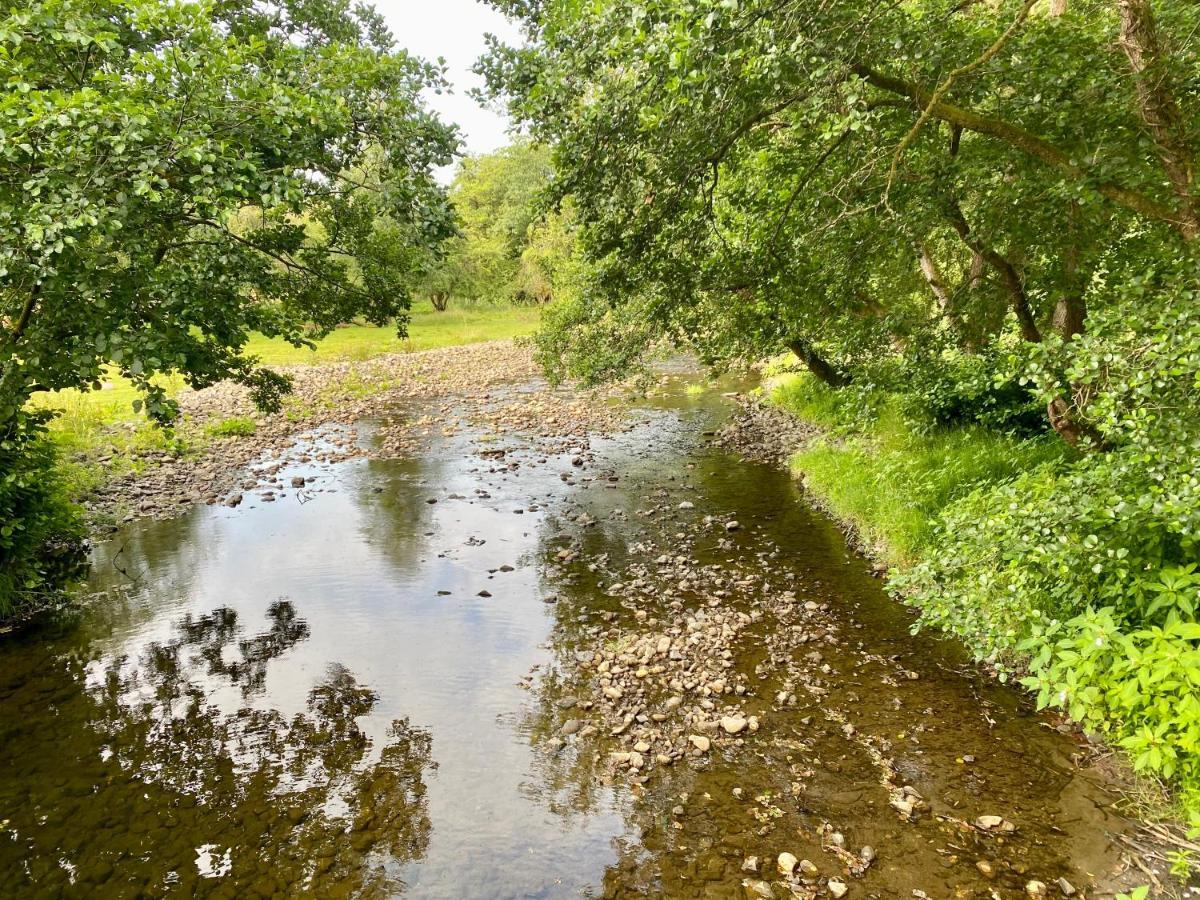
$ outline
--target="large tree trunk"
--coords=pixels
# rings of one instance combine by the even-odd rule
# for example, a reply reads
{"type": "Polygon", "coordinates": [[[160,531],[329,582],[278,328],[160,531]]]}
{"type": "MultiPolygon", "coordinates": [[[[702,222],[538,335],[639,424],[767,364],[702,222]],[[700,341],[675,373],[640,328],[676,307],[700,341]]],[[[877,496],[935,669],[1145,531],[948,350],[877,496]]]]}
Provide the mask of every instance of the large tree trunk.
{"type": "Polygon", "coordinates": [[[1166,57],[1158,32],[1149,0],[1117,0],[1120,17],[1120,44],[1129,62],[1136,90],[1138,109],[1155,144],[1168,180],[1179,204],[1177,229],[1189,241],[1200,236],[1200,204],[1194,190],[1194,153],[1187,140],[1166,57]]]}
{"type": "Polygon", "coordinates": [[[803,338],[794,338],[788,342],[787,346],[806,366],[811,373],[826,385],[835,388],[841,388],[851,383],[851,378],[836,369],[816,351],[812,344],[803,338]]]}

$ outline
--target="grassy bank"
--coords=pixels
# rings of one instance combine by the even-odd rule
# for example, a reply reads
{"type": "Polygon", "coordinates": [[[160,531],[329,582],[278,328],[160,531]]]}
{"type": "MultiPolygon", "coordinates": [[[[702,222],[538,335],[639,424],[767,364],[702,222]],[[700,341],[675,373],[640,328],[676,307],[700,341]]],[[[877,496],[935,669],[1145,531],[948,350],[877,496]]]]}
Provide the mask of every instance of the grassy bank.
{"type": "Polygon", "coordinates": [[[911,565],[928,553],[934,539],[934,525],[943,509],[980,486],[994,483],[1063,456],[1065,451],[1058,439],[1047,437],[1024,440],[978,427],[920,431],[907,421],[892,398],[883,395],[843,394],[823,388],[807,375],[791,375],[773,383],[773,401],[795,415],[822,428],[824,432],[793,457],[791,467],[833,516],[853,527],[866,550],[892,565],[911,565]]]}
{"type": "Polygon", "coordinates": [[[1162,453],[1162,482],[1142,483],[1125,448],[1088,455],[1071,450],[1051,432],[1024,438],[973,423],[939,428],[913,418],[905,393],[862,390],[831,391],[806,375],[787,375],[772,381],[768,393],[773,403],[822,428],[822,434],[794,455],[790,465],[816,501],[857,533],[866,548],[890,565],[889,588],[897,598],[919,610],[919,626],[948,631],[1005,678],[1014,677],[1036,694],[1039,706],[1054,706],[1122,750],[1140,776],[1173,791],[1175,815],[1200,826],[1200,627],[1194,623],[1200,598],[1200,575],[1187,563],[1187,527],[1170,501],[1191,476],[1186,452],[1177,461],[1162,453]]]}

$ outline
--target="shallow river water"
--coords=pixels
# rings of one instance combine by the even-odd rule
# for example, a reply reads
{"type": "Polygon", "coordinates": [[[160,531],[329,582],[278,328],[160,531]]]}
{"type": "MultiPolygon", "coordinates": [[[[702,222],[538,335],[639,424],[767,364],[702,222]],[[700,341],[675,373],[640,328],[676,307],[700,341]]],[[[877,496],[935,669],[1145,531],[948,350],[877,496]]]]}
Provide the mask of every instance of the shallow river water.
{"type": "MultiPolygon", "coordinates": [[[[1072,764],[1077,745],[1027,709],[1014,693],[984,681],[949,647],[908,633],[909,618],[784,473],[711,447],[711,433],[731,411],[729,401],[674,378],[634,412],[636,427],[549,454],[517,433],[498,438],[477,426],[439,437],[416,458],[284,467],[274,503],[248,492],[242,507],[201,506],[174,520],[132,523],[95,550],[92,589],[108,593],[77,615],[0,639],[0,897],[156,897],[409,896],[443,898],[614,896],[723,897],[765,896],[1020,897],[1031,879],[1086,895],[1116,862],[1109,832],[1124,828],[1102,781],[1072,764]],[[628,734],[613,734],[600,689],[610,676],[577,663],[659,633],[679,646],[717,615],[728,641],[718,650],[696,638],[677,666],[720,665],[724,690],[679,675],[683,703],[673,710],[651,686],[627,714],[653,746],[632,769],[628,734]],[[734,707],[759,727],[733,736],[711,727],[705,752],[689,741],[699,718],[734,707]],[[781,852],[811,862],[786,879],[776,868],[781,852]],[[613,588],[635,572],[637,592],[613,588]],[[672,714],[691,719],[672,733],[672,714]]],[[[635,650],[615,668],[654,662],[635,650]]]]}

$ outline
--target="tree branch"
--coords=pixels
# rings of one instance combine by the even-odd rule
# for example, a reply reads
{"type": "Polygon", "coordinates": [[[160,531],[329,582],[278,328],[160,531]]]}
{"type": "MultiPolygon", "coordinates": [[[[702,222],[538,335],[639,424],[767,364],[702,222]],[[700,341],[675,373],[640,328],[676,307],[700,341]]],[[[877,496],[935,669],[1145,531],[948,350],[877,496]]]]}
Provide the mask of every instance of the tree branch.
{"type": "MultiPolygon", "coordinates": [[[[1036,158],[1078,180],[1090,180],[1089,172],[1077,163],[1064,151],[1047,141],[1011,123],[941,101],[932,102],[929,92],[905,80],[879,72],[861,63],[852,63],[850,69],[874,87],[909,99],[913,104],[926,106],[933,117],[976,133],[998,139],[1036,158]]],[[[1093,181],[1096,190],[1103,196],[1144,217],[1171,225],[1180,230],[1185,239],[1191,240],[1193,236],[1183,231],[1184,221],[1177,210],[1140,192],[1110,181],[1093,181]]]]}
{"type": "Polygon", "coordinates": [[[997,54],[1024,22],[1036,0],[1026,0],[1013,22],[979,57],[964,65],[953,69],[932,93],[916,122],[904,136],[895,150],[886,181],[885,196],[889,191],[904,153],[916,138],[924,125],[933,115],[933,109],[959,78],[980,68],[997,54]]]}

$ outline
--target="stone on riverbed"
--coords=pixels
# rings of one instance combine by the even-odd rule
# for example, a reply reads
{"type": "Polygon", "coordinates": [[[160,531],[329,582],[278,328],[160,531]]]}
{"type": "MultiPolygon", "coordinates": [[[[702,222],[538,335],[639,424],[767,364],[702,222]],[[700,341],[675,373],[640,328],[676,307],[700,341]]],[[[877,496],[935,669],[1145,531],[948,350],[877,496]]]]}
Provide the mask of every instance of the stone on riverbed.
{"type": "Polygon", "coordinates": [[[734,735],[738,734],[746,728],[747,724],[747,720],[739,716],[725,716],[720,721],[720,726],[727,734],[734,735]]]}

